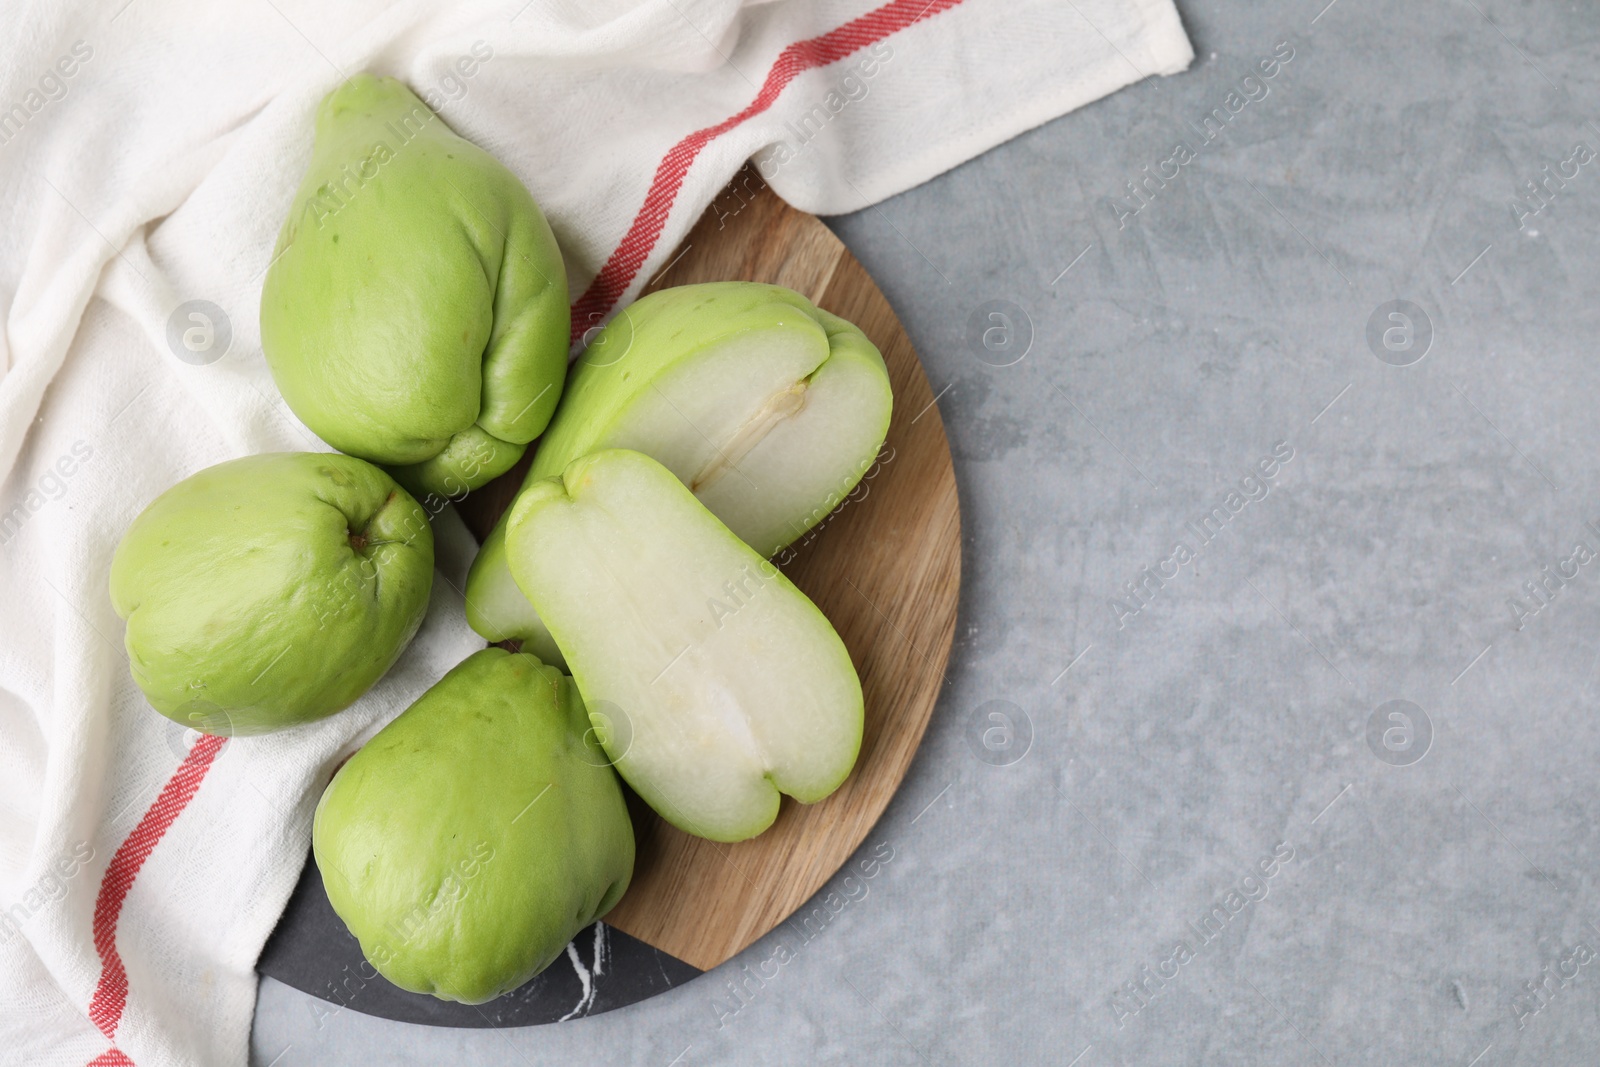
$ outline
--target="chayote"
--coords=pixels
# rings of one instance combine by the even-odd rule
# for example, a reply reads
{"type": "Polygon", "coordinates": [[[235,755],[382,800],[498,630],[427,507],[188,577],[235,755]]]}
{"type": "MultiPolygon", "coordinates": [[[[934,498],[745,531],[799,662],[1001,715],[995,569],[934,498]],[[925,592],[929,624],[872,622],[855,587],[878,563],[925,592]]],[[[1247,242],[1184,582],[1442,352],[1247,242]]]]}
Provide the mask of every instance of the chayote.
{"type": "Polygon", "coordinates": [[[619,782],[596,738],[573,681],[531,655],[488,648],[469,656],[373,738],[337,772],[318,804],[312,833],[315,857],[330,901],[379,972],[400,988],[470,1004],[483,1003],[520,986],[551,963],[576,933],[608,912],[627,890],[634,863],[634,837],[619,782]]]}
{"type": "Polygon", "coordinates": [[[387,474],[361,459],[332,453],[274,453],[237,459],[202,470],[158,496],[131,524],[114,553],[109,581],[113,607],[126,622],[125,641],[133,677],[155,709],[180,723],[215,734],[256,734],[320,718],[351,704],[386,672],[413,637],[427,608],[433,573],[433,538],[423,508],[387,474]]]}
{"type": "MultiPolygon", "coordinates": [[[[669,468],[710,511],[761,556],[771,556],[815,526],[851,492],[875,460],[886,437],[894,400],[884,359],[862,330],[786,287],[754,282],[713,282],[662,289],[624,309],[596,335],[574,369],[560,408],[538,446],[523,488],[560,474],[575,460],[607,447],[638,450],[669,468]]],[[[516,638],[549,661],[560,653],[531,605],[519,595],[506,561],[504,515],[473,563],[465,592],[469,624],[490,642],[516,638]]]]}
{"type": "Polygon", "coordinates": [[[402,482],[418,492],[455,498],[511,468],[550,419],[564,386],[570,322],[566,274],[554,234],[524,185],[491,155],[458,136],[400,81],[360,73],[329,94],[318,108],[313,156],[278,240],[261,296],[262,347],[284,400],[302,421],[336,449],[391,467],[402,482]]]}

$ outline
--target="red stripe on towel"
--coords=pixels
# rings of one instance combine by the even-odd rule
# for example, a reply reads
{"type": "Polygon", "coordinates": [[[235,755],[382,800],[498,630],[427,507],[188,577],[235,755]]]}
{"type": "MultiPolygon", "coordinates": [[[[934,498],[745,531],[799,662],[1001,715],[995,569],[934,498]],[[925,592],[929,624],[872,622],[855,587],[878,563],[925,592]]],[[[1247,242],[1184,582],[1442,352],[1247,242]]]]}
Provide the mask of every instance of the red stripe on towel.
{"type": "MultiPolygon", "coordinates": [[[[89,1018],[107,1038],[113,1037],[125,1009],[129,980],[116,946],[116,930],[122,906],[145,860],[191,800],[227,738],[204,734],[195,744],[133,830],[116,851],[102,879],[97,896],[93,920],[93,940],[103,968],[89,1008],[89,1018]]],[[[120,1064],[132,1062],[123,1054],[114,1049],[92,1063],[120,1064]],[[122,1058],[107,1060],[106,1055],[122,1058]]]]}
{"type": "Polygon", "coordinates": [[[660,162],[644,201],[626,235],[572,309],[572,340],[578,341],[588,329],[600,323],[627,291],[658,241],[692,163],[707,143],[770,108],[785,87],[800,73],[838,61],[924,19],[958,5],[963,0],[894,0],[819,36],[790,44],[780,53],[754,100],[743,110],[720,123],[694,132],[679,141],[660,162]]]}

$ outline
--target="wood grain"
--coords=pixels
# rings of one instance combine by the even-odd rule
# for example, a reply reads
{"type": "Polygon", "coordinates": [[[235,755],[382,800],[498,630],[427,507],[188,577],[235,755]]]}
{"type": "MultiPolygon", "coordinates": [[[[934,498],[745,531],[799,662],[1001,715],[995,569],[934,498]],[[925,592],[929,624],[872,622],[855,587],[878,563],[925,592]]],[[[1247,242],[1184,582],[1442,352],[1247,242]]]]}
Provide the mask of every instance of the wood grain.
{"type": "MultiPolygon", "coordinates": [[[[817,892],[863,842],[909,768],[941,689],[955,627],[960,567],[959,507],[949,448],[932,390],[903,327],[869,274],[820,221],[783,203],[748,165],[723,192],[647,290],[704,281],[739,279],[782,284],[861,327],[886,358],[894,394],[894,412],[885,448],[857,491],[819,526],[776,559],[784,571],[829,617],[852,655],[864,688],[866,721],[860,757],[848,781],[829,798],[808,807],[785,798],[775,825],[754,840],[727,846],[686,835],[634,802],[638,854],[632,886],[606,922],[703,970],[719,965],[784,920],[817,892]]],[[[481,539],[514,496],[526,464],[461,501],[463,516],[481,539]]]]}

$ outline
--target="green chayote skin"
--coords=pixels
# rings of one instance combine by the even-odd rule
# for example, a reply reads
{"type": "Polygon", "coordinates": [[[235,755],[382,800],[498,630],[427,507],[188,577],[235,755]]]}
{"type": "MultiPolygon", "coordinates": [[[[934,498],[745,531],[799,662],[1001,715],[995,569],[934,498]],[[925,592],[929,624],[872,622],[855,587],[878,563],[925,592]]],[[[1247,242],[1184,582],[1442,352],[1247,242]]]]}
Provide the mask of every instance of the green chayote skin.
{"type": "Polygon", "coordinates": [[[284,400],[304,423],[335,448],[386,466],[414,492],[455,498],[511,468],[551,418],[564,385],[570,326],[567,279],[554,234],[524,185],[492,156],[456,135],[402,83],[361,73],[341,85],[318,108],[313,158],[278,240],[261,299],[262,347],[284,400]]]}
{"type": "Polygon", "coordinates": [[[227,735],[257,734],[321,718],[350,705],[386,672],[413,637],[426,611],[433,577],[433,540],[425,512],[387,473],[360,459],[332,453],[275,453],[232,460],[200,471],[160,495],[132,522],[115,551],[110,574],[110,599],[126,625],[125,642],[134,679],[157,712],[203,732],[227,735]]]}
{"type": "Polygon", "coordinates": [[[632,827],[616,775],[597,741],[573,680],[529,654],[488,648],[469,656],[363,747],[337,772],[318,804],[313,827],[314,854],[331,904],[381,975],[403,989],[469,1004],[483,1003],[519,987],[549,965],[577,932],[606,914],[621,898],[631,880],[635,851],[632,827]]]}

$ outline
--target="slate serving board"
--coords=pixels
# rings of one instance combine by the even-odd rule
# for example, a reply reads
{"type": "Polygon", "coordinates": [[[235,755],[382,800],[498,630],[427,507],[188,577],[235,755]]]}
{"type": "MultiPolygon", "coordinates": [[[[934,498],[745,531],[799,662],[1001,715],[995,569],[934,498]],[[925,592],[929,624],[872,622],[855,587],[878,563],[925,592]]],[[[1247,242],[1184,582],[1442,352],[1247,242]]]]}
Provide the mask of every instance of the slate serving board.
{"type": "MultiPolygon", "coordinates": [[[[853,853],[880,815],[908,769],[941,690],[955,625],[960,573],[960,517],[950,451],[932,389],[901,324],[868,273],[819,220],[780,201],[748,164],[716,200],[648,289],[705,281],[739,279],[783,284],[860,326],[885,356],[896,401],[884,451],[856,491],[813,531],[775,559],[788,577],[824,611],[849,649],[862,680],[867,720],[860,755],[851,777],[830,798],[806,807],[785,799],[774,827],[753,840],[729,846],[691,837],[662,821],[630,795],[638,846],[635,875],[627,895],[607,917],[575,938],[564,958],[520,989],[484,1006],[463,1006],[399,990],[374,973],[327,901],[315,863],[311,860],[258,964],[259,971],[328,1002],[331,1007],[411,1022],[464,1027],[520,1026],[562,1021],[629,1005],[687,981],[737,954],[808,901],[853,853]]],[[[458,502],[458,511],[480,540],[511,503],[531,456],[521,466],[458,502]]]]}

